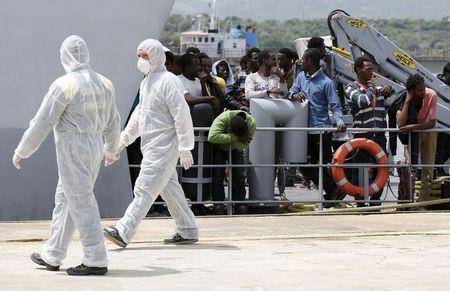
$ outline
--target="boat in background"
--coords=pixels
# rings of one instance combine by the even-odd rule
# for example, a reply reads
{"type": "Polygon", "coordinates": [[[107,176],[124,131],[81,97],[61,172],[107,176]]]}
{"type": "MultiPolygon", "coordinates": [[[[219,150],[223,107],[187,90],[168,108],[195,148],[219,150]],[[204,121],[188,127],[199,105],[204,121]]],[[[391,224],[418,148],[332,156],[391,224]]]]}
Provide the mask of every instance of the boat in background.
{"type": "Polygon", "coordinates": [[[228,32],[221,31],[219,28],[218,21],[216,15],[216,0],[210,0],[210,14],[207,18],[205,15],[199,15],[195,18],[195,22],[191,30],[189,31],[182,32],[180,38],[180,53],[184,54],[189,47],[196,47],[202,52],[208,54],[211,58],[220,59],[224,58],[229,59],[237,59],[245,55],[248,48],[254,47],[258,47],[258,42],[256,32],[254,27],[248,26],[244,29],[239,25],[228,32]]]}

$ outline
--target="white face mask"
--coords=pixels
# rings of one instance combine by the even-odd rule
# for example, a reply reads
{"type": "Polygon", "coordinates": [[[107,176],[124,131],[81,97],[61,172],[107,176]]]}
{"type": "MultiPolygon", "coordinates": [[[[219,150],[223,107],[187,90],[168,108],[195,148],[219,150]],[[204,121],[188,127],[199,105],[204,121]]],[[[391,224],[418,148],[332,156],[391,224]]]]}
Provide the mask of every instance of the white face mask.
{"type": "Polygon", "coordinates": [[[147,75],[150,71],[151,67],[150,61],[146,60],[142,58],[139,58],[137,64],[137,68],[143,73],[147,75]]]}

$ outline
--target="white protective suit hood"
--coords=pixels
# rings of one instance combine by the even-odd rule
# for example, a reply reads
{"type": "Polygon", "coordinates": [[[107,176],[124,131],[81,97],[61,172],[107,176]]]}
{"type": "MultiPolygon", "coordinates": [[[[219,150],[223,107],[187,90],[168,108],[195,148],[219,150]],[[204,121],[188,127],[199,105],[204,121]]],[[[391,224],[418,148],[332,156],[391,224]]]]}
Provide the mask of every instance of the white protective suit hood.
{"type": "Polygon", "coordinates": [[[87,46],[84,40],[78,36],[69,36],[63,43],[60,50],[61,61],[67,73],[53,82],[44,98],[38,111],[25,132],[15,152],[18,156],[26,158],[32,155],[41,145],[53,128],[57,159],[59,180],[55,195],[55,207],[53,212],[52,229],[52,235],[43,248],[41,254],[42,259],[49,264],[55,266],[61,265],[61,261],[66,258],[67,250],[73,234],[77,230],[80,235],[84,253],[83,264],[94,267],[106,267],[108,262],[98,207],[94,194],[94,188],[102,160],[106,154],[111,155],[116,152],[120,134],[120,117],[116,107],[113,82],[89,69],[89,54],[87,46]]]}
{"type": "Polygon", "coordinates": [[[145,40],[138,46],[137,51],[141,50],[147,53],[148,57],[149,55],[150,69],[148,75],[150,75],[157,72],[166,70],[165,65],[166,58],[163,45],[159,41],[152,39],[145,40]]]}
{"type": "Polygon", "coordinates": [[[89,68],[89,51],[86,42],[79,36],[75,35],[71,35],[64,40],[61,46],[60,51],[61,62],[67,74],[68,73],[76,70],[89,68]]]}
{"type": "Polygon", "coordinates": [[[121,145],[128,146],[141,136],[141,151],[143,156],[139,174],[134,187],[134,197],[125,214],[116,224],[117,231],[125,244],[129,243],[135,234],[140,223],[148,212],[156,198],[160,195],[166,201],[168,209],[176,224],[176,233],[184,239],[191,239],[196,241],[198,236],[198,228],[193,214],[187,203],[182,187],[179,183],[176,168],[177,162],[181,155],[191,156],[190,152],[194,147],[194,134],[191,115],[182,90],[182,84],[178,77],[167,71],[164,64],[166,59],[163,47],[159,41],[152,39],[147,39],[139,45],[137,51],[141,50],[147,53],[149,57],[150,69],[141,70],[147,73],[140,86],[140,102],[131,115],[126,127],[121,136],[121,145]]]}

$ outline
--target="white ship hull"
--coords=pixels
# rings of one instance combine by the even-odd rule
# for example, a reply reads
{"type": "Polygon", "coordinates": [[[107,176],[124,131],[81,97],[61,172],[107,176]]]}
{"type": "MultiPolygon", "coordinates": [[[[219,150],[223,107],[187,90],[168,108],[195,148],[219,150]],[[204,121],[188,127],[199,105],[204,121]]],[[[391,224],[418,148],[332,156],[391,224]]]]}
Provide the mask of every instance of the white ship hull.
{"type": "MultiPolygon", "coordinates": [[[[14,150],[30,120],[37,110],[50,84],[64,73],[59,58],[59,47],[66,36],[76,33],[86,39],[90,50],[92,67],[112,80],[116,88],[117,101],[123,124],[128,115],[142,77],[136,69],[136,48],[139,42],[146,38],[158,38],[172,7],[174,0],[94,0],[57,0],[1,0],[0,5],[0,50],[2,57],[0,70],[0,220],[18,220],[49,219],[54,205],[54,194],[58,177],[53,139],[50,135],[36,154],[22,163],[22,170],[18,171],[11,165],[11,158],[14,150]]],[[[119,163],[109,168],[101,170],[95,191],[102,217],[120,217],[133,197],[129,175],[127,157],[123,156],[119,163]]]]}

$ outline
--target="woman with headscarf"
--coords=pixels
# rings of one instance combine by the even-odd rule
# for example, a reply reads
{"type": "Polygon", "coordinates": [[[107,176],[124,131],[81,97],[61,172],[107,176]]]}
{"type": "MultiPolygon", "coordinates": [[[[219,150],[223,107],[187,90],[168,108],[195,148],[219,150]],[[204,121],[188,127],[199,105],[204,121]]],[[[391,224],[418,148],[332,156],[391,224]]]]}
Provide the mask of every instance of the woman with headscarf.
{"type": "Polygon", "coordinates": [[[226,60],[220,60],[218,61],[217,61],[213,64],[212,69],[211,75],[213,76],[222,78],[225,82],[226,86],[224,93],[227,93],[233,90],[233,87],[235,82],[231,66],[229,64],[226,60]]]}

